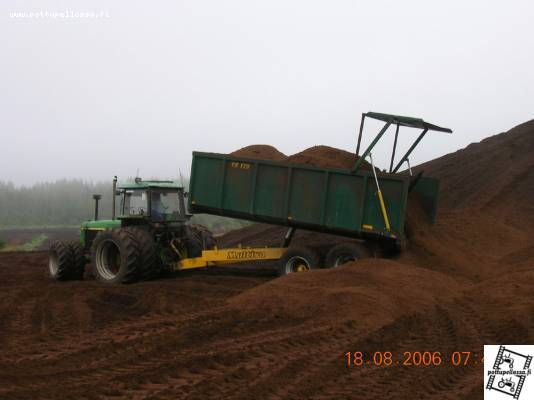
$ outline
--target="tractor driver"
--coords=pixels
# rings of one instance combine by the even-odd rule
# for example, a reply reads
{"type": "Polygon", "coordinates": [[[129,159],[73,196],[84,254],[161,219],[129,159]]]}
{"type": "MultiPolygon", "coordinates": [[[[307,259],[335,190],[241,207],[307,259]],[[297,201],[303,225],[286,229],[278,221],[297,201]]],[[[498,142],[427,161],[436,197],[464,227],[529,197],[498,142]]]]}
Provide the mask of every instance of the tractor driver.
{"type": "Polygon", "coordinates": [[[159,193],[152,193],[151,202],[151,214],[154,219],[161,220],[165,219],[165,208],[161,200],[161,194],[159,193]]]}

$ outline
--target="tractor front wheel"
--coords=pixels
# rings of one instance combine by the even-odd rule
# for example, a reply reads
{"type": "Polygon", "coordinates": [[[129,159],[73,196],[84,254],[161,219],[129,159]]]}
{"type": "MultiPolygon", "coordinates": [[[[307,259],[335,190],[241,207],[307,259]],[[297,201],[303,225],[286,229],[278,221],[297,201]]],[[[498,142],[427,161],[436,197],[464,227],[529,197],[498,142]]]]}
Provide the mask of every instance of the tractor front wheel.
{"type": "Polygon", "coordinates": [[[100,232],[94,240],[91,249],[91,265],[93,274],[97,279],[106,283],[132,283],[138,280],[138,276],[140,268],[140,252],[138,242],[133,234],[124,229],[115,229],[100,232]]]}

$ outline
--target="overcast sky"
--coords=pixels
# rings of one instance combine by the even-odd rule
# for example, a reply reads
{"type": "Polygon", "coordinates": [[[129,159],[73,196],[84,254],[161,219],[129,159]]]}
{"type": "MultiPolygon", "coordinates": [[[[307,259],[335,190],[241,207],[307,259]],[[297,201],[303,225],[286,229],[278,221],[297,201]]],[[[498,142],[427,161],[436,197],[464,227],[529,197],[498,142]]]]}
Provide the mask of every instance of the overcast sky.
{"type": "MultiPolygon", "coordinates": [[[[375,111],[419,117],[454,130],[452,135],[437,133],[427,136],[412,158],[413,164],[432,159],[534,118],[534,1],[309,1],[270,0],[208,1],[21,1],[5,0],[0,3],[0,180],[23,184],[63,178],[106,179],[133,176],[138,168],[141,176],[175,177],[189,171],[192,150],[227,153],[249,144],[269,143],[288,155],[320,143],[354,151],[361,112],[375,111]],[[52,17],[16,18],[11,12],[97,12],[100,18],[52,17]]],[[[390,142],[374,153],[381,167],[386,167],[390,142]]],[[[401,144],[406,149],[418,133],[401,129],[401,144]]],[[[369,125],[367,138],[380,126],[369,125]]]]}

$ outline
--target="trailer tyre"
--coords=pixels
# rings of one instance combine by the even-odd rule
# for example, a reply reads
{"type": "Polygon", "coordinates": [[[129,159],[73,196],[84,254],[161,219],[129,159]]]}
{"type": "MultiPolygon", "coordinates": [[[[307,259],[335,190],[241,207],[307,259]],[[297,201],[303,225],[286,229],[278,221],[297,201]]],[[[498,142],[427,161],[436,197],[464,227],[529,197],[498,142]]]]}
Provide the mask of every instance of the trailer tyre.
{"type": "Polygon", "coordinates": [[[157,253],[156,243],[151,235],[148,231],[134,227],[128,227],[123,229],[129,232],[134,236],[138,243],[140,260],[139,265],[139,280],[150,280],[155,279],[162,273],[162,266],[157,253]]]}
{"type": "Polygon", "coordinates": [[[354,243],[343,243],[336,245],[330,249],[326,256],[325,263],[327,268],[334,268],[350,262],[358,261],[360,259],[365,255],[365,251],[363,250],[361,245],[354,243]]]}
{"type": "Polygon", "coordinates": [[[70,274],[71,279],[76,280],[83,280],[86,262],[84,248],[79,241],[73,241],[68,243],[72,254],[72,268],[70,274]]]}
{"type": "Polygon", "coordinates": [[[138,242],[133,234],[124,228],[100,232],[94,240],[91,249],[91,265],[94,276],[99,280],[106,283],[132,283],[137,281],[138,277],[140,261],[140,252],[138,242]]]}
{"type": "Polygon", "coordinates": [[[71,248],[67,242],[59,241],[54,241],[50,247],[49,252],[49,273],[52,278],[59,281],[65,281],[71,279],[71,274],[73,266],[73,257],[71,248]]]}
{"type": "Polygon", "coordinates": [[[296,272],[307,272],[307,271],[319,268],[321,261],[319,253],[310,247],[300,246],[295,246],[288,249],[279,260],[279,275],[281,276],[296,272]]]}

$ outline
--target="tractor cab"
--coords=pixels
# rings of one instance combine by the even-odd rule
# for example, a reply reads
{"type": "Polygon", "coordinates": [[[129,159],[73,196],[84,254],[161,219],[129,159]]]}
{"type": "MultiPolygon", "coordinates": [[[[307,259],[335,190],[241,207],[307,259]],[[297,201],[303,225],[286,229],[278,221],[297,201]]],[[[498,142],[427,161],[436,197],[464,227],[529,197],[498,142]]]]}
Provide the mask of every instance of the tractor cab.
{"type": "Polygon", "coordinates": [[[145,222],[162,223],[183,222],[187,220],[187,215],[185,211],[184,191],[183,187],[171,181],[144,181],[138,178],[134,182],[121,184],[118,187],[117,193],[120,197],[120,202],[118,219],[127,224],[136,224],[141,221],[145,222]]]}

